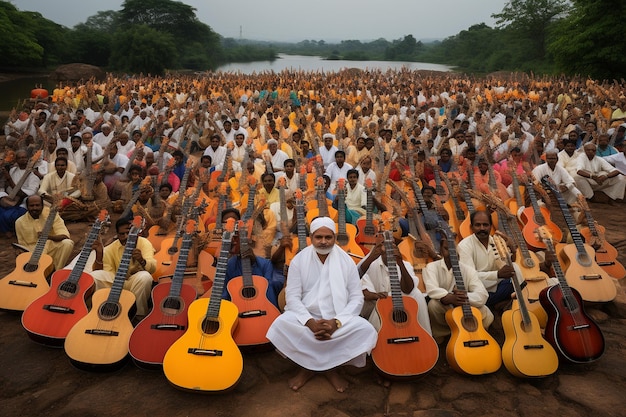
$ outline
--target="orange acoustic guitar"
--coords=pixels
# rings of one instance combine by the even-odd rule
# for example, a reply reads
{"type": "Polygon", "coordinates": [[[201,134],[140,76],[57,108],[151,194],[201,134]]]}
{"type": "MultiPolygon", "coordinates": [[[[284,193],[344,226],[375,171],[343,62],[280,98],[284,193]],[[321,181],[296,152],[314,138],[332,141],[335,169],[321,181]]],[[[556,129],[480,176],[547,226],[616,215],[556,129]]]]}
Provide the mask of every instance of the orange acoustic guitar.
{"type": "MultiPolygon", "coordinates": [[[[505,336],[505,341],[502,347],[502,357],[504,365],[511,374],[518,377],[543,377],[553,374],[558,368],[558,356],[553,347],[543,338],[537,317],[528,310],[525,297],[517,277],[513,277],[512,281],[517,299],[512,308],[502,313],[502,323],[505,336]]],[[[508,246],[500,235],[494,235],[494,242],[500,258],[503,262],[512,267],[513,264],[508,246]]]]}
{"type": "Polygon", "coordinates": [[[439,355],[438,345],[431,335],[421,327],[417,319],[418,305],[414,298],[403,296],[395,257],[396,249],[391,231],[384,231],[384,242],[391,289],[391,297],[380,299],[376,302],[376,310],[381,320],[381,324],[376,345],[371,353],[373,362],[379,371],[390,378],[411,378],[425,373],[432,369],[437,362],[439,355]]]}
{"type": "Polygon", "coordinates": [[[562,245],[561,249],[558,255],[561,265],[565,271],[565,277],[569,285],[579,291],[583,300],[593,302],[606,302],[611,301],[617,296],[617,288],[610,275],[595,262],[595,251],[590,245],[585,244],[568,207],[557,186],[551,180],[547,175],[542,178],[542,184],[554,194],[559,204],[569,230],[572,239],[574,243],[562,245]]]}
{"type": "Polygon", "coordinates": [[[365,256],[360,246],[356,243],[355,239],[357,231],[356,226],[346,222],[346,210],[345,199],[347,191],[344,177],[340,178],[337,183],[338,216],[336,242],[341,248],[351,256],[353,260],[357,263],[365,256]]]}
{"type": "Polygon", "coordinates": [[[234,228],[234,219],[229,219],[226,223],[210,299],[202,298],[192,302],[188,312],[188,330],[168,349],[163,362],[163,370],[168,381],[178,388],[198,392],[211,392],[224,391],[234,386],[240,379],[243,369],[243,360],[240,350],[233,339],[232,334],[238,323],[238,309],[232,302],[221,299],[224,285],[227,262],[234,228]]]}
{"type": "Polygon", "coordinates": [[[365,180],[365,187],[367,195],[366,210],[366,215],[357,220],[356,224],[358,232],[355,238],[356,243],[360,246],[365,254],[366,254],[376,245],[377,241],[378,220],[374,220],[373,209],[374,211],[373,190],[374,189],[372,180],[369,178],[365,180]]]}
{"type": "Polygon", "coordinates": [[[117,272],[111,288],[104,288],[95,292],[92,297],[92,310],[72,327],[65,340],[65,351],[73,365],[80,369],[95,371],[112,371],[121,368],[124,364],[129,352],[129,340],[133,330],[129,317],[134,309],[135,297],[132,292],[123,289],[132,257],[132,253],[136,246],[139,234],[141,233],[142,219],[138,215],[134,220],[127,239],[117,272]]]}
{"type": "Polygon", "coordinates": [[[546,226],[550,231],[556,241],[560,241],[564,235],[558,225],[551,220],[549,210],[545,207],[540,207],[536,196],[533,182],[530,176],[529,177],[526,188],[530,198],[532,206],[524,209],[521,215],[522,219],[525,223],[522,230],[522,233],[529,247],[534,250],[538,250],[545,249],[545,243],[541,240],[537,238],[536,229],[542,226],[546,226]]]}
{"type": "Polygon", "coordinates": [[[51,208],[36,245],[32,253],[23,253],[18,256],[16,260],[16,268],[4,278],[0,280],[0,309],[3,310],[22,312],[28,307],[31,302],[47,293],[51,289],[46,278],[52,272],[53,266],[53,259],[47,254],[43,253],[48,239],[48,235],[53,225],[58,209],[55,203],[51,208]]]}
{"type": "MultiPolygon", "coordinates": [[[[445,318],[451,330],[451,337],[446,348],[446,355],[449,365],[458,372],[473,375],[481,375],[496,372],[502,364],[502,356],[501,349],[497,342],[484,328],[482,324],[482,316],[479,310],[467,303],[447,311],[445,318]]],[[[454,238],[446,222],[440,221],[440,229],[446,236],[451,264],[456,287],[459,291],[465,291],[465,286],[458,260],[458,256],[454,242],[454,238]]]]}
{"type": "Polygon", "coordinates": [[[93,226],[84,243],[77,261],[73,269],[63,269],[55,272],[51,278],[51,288],[47,293],[32,302],[25,310],[22,316],[22,324],[31,339],[42,344],[55,347],[62,347],[66,337],[72,327],[81,319],[88,314],[88,310],[85,301],[93,292],[93,279],[90,274],[83,272],[92,249],[92,244],[98,237],[104,225],[108,223],[109,218],[106,210],[102,210],[93,226]]]}
{"type": "Polygon", "coordinates": [[[249,220],[245,223],[240,220],[238,229],[240,245],[240,257],[242,276],[230,279],[227,285],[227,289],[232,301],[237,307],[239,311],[239,318],[238,325],[234,332],[233,337],[239,347],[265,345],[270,343],[266,336],[267,331],[273,322],[280,314],[279,309],[269,301],[266,294],[269,284],[265,277],[252,274],[252,267],[249,255],[252,251],[248,243],[248,230],[252,229],[246,224],[253,222],[249,220]]]}
{"type": "Polygon", "coordinates": [[[171,282],[161,283],[154,287],[152,291],[153,309],[137,326],[132,332],[129,342],[129,352],[133,360],[138,366],[148,368],[158,368],[162,366],[164,356],[169,348],[183,333],[187,329],[188,321],[187,314],[189,306],[196,298],[196,290],[191,286],[184,283],[184,275],[196,225],[194,220],[188,220],[174,274],[171,282]]]}
{"type": "Polygon", "coordinates": [[[587,243],[595,249],[595,259],[598,265],[602,268],[615,279],[623,279],[626,275],[626,269],[617,259],[618,254],[617,249],[606,240],[605,235],[605,228],[594,220],[591,213],[584,196],[580,193],[579,198],[579,203],[584,212],[587,224],[587,226],[580,229],[581,234],[587,243]]]}

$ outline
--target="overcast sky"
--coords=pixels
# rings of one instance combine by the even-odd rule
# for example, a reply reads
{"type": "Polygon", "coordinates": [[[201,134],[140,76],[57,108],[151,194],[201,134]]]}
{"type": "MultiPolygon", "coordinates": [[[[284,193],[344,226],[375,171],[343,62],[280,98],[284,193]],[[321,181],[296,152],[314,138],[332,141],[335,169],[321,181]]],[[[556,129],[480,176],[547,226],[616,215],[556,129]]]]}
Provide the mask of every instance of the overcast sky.
{"type": "MultiPolygon", "coordinates": [[[[509,0],[482,0],[478,1],[462,0],[429,1],[421,0],[366,0],[352,1],[330,0],[303,1],[299,0],[241,0],[229,1],[185,0],[181,2],[196,8],[196,17],[224,37],[239,38],[241,29],[243,38],[257,40],[283,41],[320,40],[330,41],[351,40],[365,41],[383,38],[389,41],[411,34],[417,39],[443,38],[454,35],[472,25],[484,22],[490,26],[494,25],[491,14],[500,12],[509,0]]],[[[38,11],[46,18],[70,28],[102,10],[120,10],[123,0],[10,0],[20,11],[38,11]]]]}

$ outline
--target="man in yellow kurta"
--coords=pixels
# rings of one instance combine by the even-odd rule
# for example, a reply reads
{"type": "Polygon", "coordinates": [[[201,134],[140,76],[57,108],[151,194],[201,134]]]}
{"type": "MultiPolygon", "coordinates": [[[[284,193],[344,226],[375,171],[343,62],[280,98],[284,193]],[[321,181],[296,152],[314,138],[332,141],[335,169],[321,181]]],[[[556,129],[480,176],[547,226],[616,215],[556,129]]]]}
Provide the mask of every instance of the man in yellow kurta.
{"type": "MultiPolygon", "coordinates": [[[[26,202],[28,211],[18,218],[15,224],[18,243],[33,252],[50,213],[50,208],[43,208],[43,200],[41,196],[37,195],[32,195],[27,198],[26,202]]],[[[70,239],[69,232],[63,221],[59,215],[55,213],[55,217],[51,228],[48,234],[48,239],[44,248],[44,253],[51,256],[56,270],[62,269],[65,266],[74,246],[74,242],[70,239]]]]}
{"type": "MultiPolygon", "coordinates": [[[[138,237],[137,243],[132,256],[123,288],[132,292],[136,296],[137,316],[145,316],[148,312],[148,303],[153,281],[152,274],[156,269],[156,260],[154,256],[154,249],[150,241],[142,237],[138,237]]],[[[96,285],[96,290],[104,288],[111,288],[123,254],[131,226],[128,218],[123,218],[116,221],[117,240],[103,248],[101,242],[97,239],[93,245],[96,255],[91,274],[96,285]]]]}

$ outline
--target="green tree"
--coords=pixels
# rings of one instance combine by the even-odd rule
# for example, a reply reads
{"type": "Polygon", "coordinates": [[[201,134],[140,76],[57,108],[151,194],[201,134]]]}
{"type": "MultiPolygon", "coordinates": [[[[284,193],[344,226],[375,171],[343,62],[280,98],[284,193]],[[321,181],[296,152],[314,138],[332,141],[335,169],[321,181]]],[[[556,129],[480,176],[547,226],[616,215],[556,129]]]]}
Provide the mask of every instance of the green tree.
{"type": "Polygon", "coordinates": [[[66,61],[70,54],[68,40],[69,29],[66,28],[50,20],[45,18],[38,12],[22,12],[30,19],[30,27],[36,39],[38,44],[42,46],[43,50],[40,65],[45,68],[53,64],[58,64],[66,61]]]}
{"type": "Polygon", "coordinates": [[[626,14],[626,4],[620,1],[604,0],[589,1],[581,0],[574,0],[574,10],[554,29],[548,49],[554,57],[557,71],[571,75],[576,74],[587,75],[599,79],[618,79],[624,76],[626,65],[626,44],[622,40],[624,29],[624,23],[623,18],[626,14]]]}
{"type": "Polygon", "coordinates": [[[112,52],[110,60],[110,67],[114,69],[135,73],[148,73],[154,75],[162,75],[167,68],[176,68],[178,63],[177,47],[172,35],[165,33],[161,33],[156,30],[145,25],[135,25],[126,30],[117,32],[114,37],[112,47],[112,52]]]}
{"type": "Polygon", "coordinates": [[[557,19],[564,16],[569,11],[569,2],[566,0],[510,0],[500,13],[492,14],[492,17],[496,19],[496,27],[501,29],[505,28],[510,30],[511,35],[508,40],[514,42],[517,46],[524,45],[528,46],[524,49],[525,59],[545,59],[546,42],[550,25],[557,19]]]}
{"type": "Polygon", "coordinates": [[[0,3],[0,54],[3,58],[3,66],[10,67],[16,67],[33,66],[40,63],[45,49],[38,42],[33,30],[31,18],[22,12],[18,11],[16,7],[10,3],[4,1],[0,3]]]}

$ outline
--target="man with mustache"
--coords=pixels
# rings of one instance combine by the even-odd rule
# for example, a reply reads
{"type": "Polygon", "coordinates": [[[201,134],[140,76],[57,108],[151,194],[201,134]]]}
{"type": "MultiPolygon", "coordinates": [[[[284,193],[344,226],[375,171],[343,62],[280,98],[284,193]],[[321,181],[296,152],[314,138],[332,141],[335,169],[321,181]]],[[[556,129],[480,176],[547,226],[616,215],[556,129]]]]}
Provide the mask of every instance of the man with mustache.
{"type": "MultiPolygon", "coordinates": [[[[479,278],[489,293],[489,296],[485,304],[490,308],[502,301],[510,300],[514,290],[511,280],[514,276],[522,277],[521,271],[517,271],[499,259],[493,238],[490,234],[492,228],[491,217],[487,211],[480,210],[475,212],[470,216],[471,228],[474,233],[461,240],[458,245],[459,261],[476,270],[479,278]]],[[[515,248],[510,238],[501,234],[505,239],[513,255],[515,252],[515,248]]]]}

